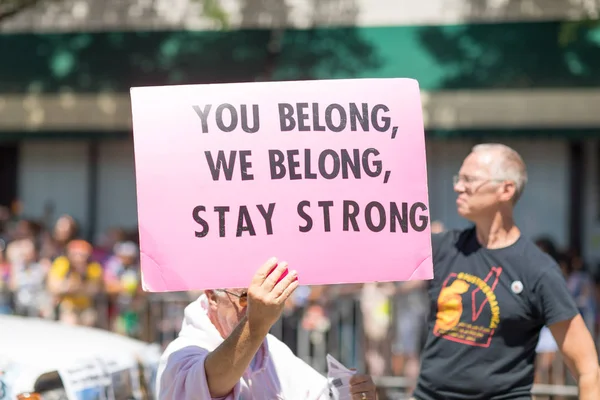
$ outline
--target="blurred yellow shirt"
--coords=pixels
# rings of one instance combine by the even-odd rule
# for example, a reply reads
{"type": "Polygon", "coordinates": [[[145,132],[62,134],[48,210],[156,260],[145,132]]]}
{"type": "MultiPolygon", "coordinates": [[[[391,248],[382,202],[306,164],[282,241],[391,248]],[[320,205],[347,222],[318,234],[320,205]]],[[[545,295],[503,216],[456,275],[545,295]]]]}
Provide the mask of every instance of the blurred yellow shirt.
{"type": "MultiPolygon", "coordinates": [[[[69,275],[70,267],[70,263],[67,257],[63,256],[59,256],[52,264],[49,274],[53,279],[59,279],[63,280],[70,279],[76,279],[83,283],[84,278],[80,276],[76,271],[72,270],[69,275]]],[[[90,296],[83,294],[79,295],[64,295],[60,304],[70,306],[81,310],[93,306],[93,300],[90,296]]],[[[90,262],[87,267],[87,281],[99,281],[102,279],[103,271],[101,265],[95,262],[90,262]]]]}

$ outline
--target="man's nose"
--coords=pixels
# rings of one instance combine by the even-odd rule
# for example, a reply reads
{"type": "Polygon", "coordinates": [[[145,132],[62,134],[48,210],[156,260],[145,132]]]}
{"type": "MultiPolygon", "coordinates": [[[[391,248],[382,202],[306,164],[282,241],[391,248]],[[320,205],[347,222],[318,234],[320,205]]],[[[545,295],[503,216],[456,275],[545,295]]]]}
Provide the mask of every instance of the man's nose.
{"type": "Polygon", "coordinates": [[[460,180],[455,183],[453,188],[456,193],[462,193],[466,190],[463,182],[461,181],[463,180],[460,180]]]}

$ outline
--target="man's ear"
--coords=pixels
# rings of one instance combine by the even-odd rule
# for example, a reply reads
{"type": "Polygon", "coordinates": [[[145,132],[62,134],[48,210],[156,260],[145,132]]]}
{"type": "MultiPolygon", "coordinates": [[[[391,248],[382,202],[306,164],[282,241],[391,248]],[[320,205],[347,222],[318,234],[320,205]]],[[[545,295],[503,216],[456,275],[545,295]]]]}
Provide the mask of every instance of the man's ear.
{"type": "Polygon", "coordinates": [[[209,306],[212,308],[216,308],[218,301],[218,294],[213,290],[205,290],[205,294],[208,300],[209,306]]]}
{"type": "Polygon", "coordinates": [[[508,181],[504,183],[502,187],[503,189],[501,196],[501,200],[507,202],[512,201],[512,200],[516,194],[516,187],[514,183],[515,182],[508,181]]]}

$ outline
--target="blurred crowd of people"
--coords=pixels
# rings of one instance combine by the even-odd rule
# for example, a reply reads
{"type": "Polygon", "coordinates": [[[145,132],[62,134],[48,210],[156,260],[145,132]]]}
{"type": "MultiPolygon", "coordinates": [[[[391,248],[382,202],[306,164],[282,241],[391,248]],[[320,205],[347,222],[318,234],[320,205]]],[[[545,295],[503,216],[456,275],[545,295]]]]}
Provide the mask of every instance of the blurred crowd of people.
{"type": "Polygon", "coordinates": [[[137,233],[114,229],[109,232],[97,243],[91,243],[81,237],[78,225],[74,218],[68,215],[61,215],[53,226],[47,227],[35,220],[19,218],[11,214],[7,208],[1,208],[0,213],[0,313],[52,319],[75,325],[97,326],[99,317],[99,300],[103,300],[104,318],[108,317],[108,324],[115,331],[132,336],[136,335],[139,324],[136,307],[144,293],[141,289],[137,233]]]}

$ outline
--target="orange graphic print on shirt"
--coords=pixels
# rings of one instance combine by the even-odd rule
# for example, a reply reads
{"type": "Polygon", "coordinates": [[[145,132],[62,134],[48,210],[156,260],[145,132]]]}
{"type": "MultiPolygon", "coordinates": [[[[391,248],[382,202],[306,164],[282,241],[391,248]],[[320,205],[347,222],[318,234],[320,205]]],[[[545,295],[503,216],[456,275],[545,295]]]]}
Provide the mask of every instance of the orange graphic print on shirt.
{"type": "Polygon", "coordinates": [[[451,273],[444,282],[437,301],[437,308],[436,321],[433,331],[434,335],[449,340],[473,346],[484,347],[489,347],[493,336],[500,322],[500,309],[494,292],[502,272],[502,267],[492,267],[487,276],[483,279],[467,273],[451,273]]]}
{"type": "Polygon", "coordinates": [[[434,332],[445,331],[451,330],[453,328],[458,324],[463,311],[462,299],[462,295],[469,290],[469,283],[461,280],[455,279],[450,286],[445,287],[442,289],[438,298],[438,309],[436,323],[434,327],[434,332]]]}

